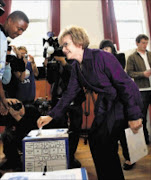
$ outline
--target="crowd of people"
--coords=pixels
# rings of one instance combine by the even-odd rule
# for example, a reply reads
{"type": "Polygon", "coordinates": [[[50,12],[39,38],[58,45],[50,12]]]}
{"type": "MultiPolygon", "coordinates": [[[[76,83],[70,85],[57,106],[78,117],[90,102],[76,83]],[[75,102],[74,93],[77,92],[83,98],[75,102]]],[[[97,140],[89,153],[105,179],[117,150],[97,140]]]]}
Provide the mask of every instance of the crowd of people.
{"type": "Polygon", "coordinates": [[[0,125],[5,125],[6,128],[2,136],[5,158],[5,162],[0,165],[0,170],[13,169],[16,171],[22,170],[22,164],[20,154],[22,147],[21,140],[27,135],[30,130],[37,128],[69,128],[69,168],[76,168],[81,167],[81,163],[74,156],[77,148],[81,130],[83,111],[82,104],[85,100],[85,90],[89,90],[97,94],[97,98],[94,111],[95,116],[92,125],[88,134],[88,138],[91,152],[94,162],[98,179],[100,180],[115,179],[124,179],[123,171],[121,165],[118,153],[118,140],[121,144],[123,149],[123,154],[125,161],[123,169],[128,170],[132,168],[135,164],[131,164],[126,141],[124,129],[129,126],[134,133],[137,133],[139,129],[143,126],[146,144],[149,144],[149,137],[146,125],[146,116],[148,107],[150,103],[151,89],[151,52],[147,51],[147,46],[149,38],[143,34],[137,36],[136,41],[137,48],[135,52],[128,57],[127,66],[124,53],[117,53],[112,40],[102,40],[98,49],[92,49],[88,48],[89,44],[89,38],[86,32],[83,28],[76,26],[67,27],[59,33],[58,40],[65,57],[54,56],[57,64],[57,71],[52,71],[50,63],[48,67],[49,60],[45,59],[44,65],[47,66],[48,81],[51,85],[51,110],[43,116],[34,105],[36,88],[35,85],[35,78],[39,73],[34,60],[34,57],[28,54],[26,47],[22,46],[18,47],[12,45],[8,48],[7,37],[15,38],[23,33],[27,29],[29,22],[28,18],[22,11],[15,11],[8,16],[5,24],[0,26],[0,46],[1,44],[0,58],[0,125]],[[10,106],[19,102],[21,106],[19,110],[15,110],[10,106]],[[16,55],[11,55],[12,50],[16,55]]]}

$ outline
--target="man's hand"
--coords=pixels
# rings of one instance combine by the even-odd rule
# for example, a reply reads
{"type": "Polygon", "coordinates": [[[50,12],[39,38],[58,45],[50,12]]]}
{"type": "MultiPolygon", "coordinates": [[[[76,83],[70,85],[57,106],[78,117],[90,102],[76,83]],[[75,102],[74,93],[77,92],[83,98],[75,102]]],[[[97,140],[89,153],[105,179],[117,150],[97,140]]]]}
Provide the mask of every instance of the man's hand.
{"type": "Polygon", "coordinates": [[[22,56],[20,52],[16,47],[17,46],[11,45],[13,51],[17,56],[20,60],[22,57],[22,56]]]}
{"type": "MultiPolygon", "coordinates": [[[[9,107],[9,112],[12,116],[12,117],[18,121],[21,120],[22,117],[25,113],[25,109],[23,105],[22,104],[22,108],[21,109],[17,111],[15,110],[11,107],[9,107]]],[[[18,99],[12,98],[8,98],[7,100],[8,104],[13,105],[11,104],[21,103],[18,99]]]]}
{"type": "Polygon", "coordinates": [[[55,60],[60,62],[62,65],[63,66],[65,66],[67,63],[65,59],[65,57],[55,56],[54,55],[55,60]]]}
{"type": "Polygon", "coordinates": [[[151,76],[151,70],[147,70],[145,72],[144,70],[144,75],[147,79],[148,78],[151,76]]]}
{"type": "Polygon", "coordinates": [[[135,135],[142,126],[142,119],[141,118],[139,119],[134,121],[130,121],[128,122],[129,126],[135,135]]]}
{"type": "Polygon", "coordinates": [[[6,107],[2,104],[4,103],[0,102],[0,114],[3,115],[3,116],[8,114],[8,109],[6,109],[6,107]]]}
{"type": "Polygon", "coordinates": [[[37,120],[37,124],[38,128],[40,128],[44,126],[50,122],[50,120],[51,122],[53,118],[49,116],[42,116],[37,120]]]}
{"type": "Polygon", "coordinates": [[[19,103],[21,102],[17,99],[13,98],[8,98],[6,99],[8,104],[12,105],[13,104],[19,103]]]}

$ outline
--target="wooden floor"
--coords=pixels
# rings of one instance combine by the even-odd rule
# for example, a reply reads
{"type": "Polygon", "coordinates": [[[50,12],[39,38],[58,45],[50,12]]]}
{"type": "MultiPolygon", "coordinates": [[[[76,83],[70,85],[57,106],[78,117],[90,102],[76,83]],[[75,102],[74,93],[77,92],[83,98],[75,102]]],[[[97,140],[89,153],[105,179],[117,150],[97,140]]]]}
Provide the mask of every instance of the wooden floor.
{"type": "MultiPolygon", "coordinates": [[[[147,156],[138,161],[132,170],[127,171],[123,171],[125,176],[125,179],[128,180],[151,180],[151,145],[148,145],[149,153],[147,156]]],[[[86,168],[88,174],[89,180],[97,180],[97,178],[93,162],[91,154],[89,149],[89,145],[84,145],[84,141],[85,140],[81,139],[80,140],[76,154],[76,158],[81,161],[82,166],[86,168]]],[[[125,163],[124,162],[124,157],[123,159],[121,148],[119,144],[119,153],[121,160],[121,164],[125,163]]]]}
{"type": "MultiPolygon", "coordinates": [[[[128,180],[151,180],[151,145],[148,146],[149,152],[149,154],[145,157],[138,161],[132,170],[126,171],[124,171],[125,179],[128,180]]],[[[81,163],[83,165],[81,166],[86,168],[88,174],[89,180],[97,180],[97,178],[93,162],[89,148],[89,147],[88,143],[87,145],[84,144],[84,140],[82,137],[80,140],[76,154],[76,157],[81,163]]],[[[4,156],[2,152],[3,150],[1,142],[0,143],[0,159],[1,161],[4,156]]],[[[121,148],[119,145],[119,153],[121,158],[121,162],[123,165],[124,161],[123,157],[121,154],[121,148]]]]}

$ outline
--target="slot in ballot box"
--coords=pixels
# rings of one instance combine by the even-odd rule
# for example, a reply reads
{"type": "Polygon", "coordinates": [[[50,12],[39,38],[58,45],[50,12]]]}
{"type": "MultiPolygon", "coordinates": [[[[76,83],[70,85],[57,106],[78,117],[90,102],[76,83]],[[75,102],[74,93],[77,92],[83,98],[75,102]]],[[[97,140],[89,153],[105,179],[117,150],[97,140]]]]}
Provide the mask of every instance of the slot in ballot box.
{"type": "Polygon", "coordinates": [[[17,172],[11,173],[13,172],[7,173],[6,173],[2,176],[1,180],[88,180],[87,172],[85,168],[78,168],[76,169],[60,170],[59,171],[47,172],[46,173],[44,176],[42,172],[17,172]]]}
{"type": "Polygon", "coordinates": [[[69,158],[68,137],[68,132],[67,134],[68,129],[43,129],[39,135],[39,130],[34,130],[30,131],[28,135],[22,140],[23,148],[23,167],[24,171],[29,172],[43,172],[45,167],[48,171],[63,170],[68,169],[69,165],[69,158]]]}

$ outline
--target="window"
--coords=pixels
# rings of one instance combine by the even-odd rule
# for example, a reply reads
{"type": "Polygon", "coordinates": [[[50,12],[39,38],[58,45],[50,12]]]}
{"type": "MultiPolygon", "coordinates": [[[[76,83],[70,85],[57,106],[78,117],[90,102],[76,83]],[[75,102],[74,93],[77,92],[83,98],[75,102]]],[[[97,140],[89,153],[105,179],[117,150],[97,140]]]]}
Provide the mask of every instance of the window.
{"type": "Polygon", "coordinates": [[[127,0],[114,0],[114,5],[115,13],[117,24],[118,33],[119,37],[120,51],[124,51],[126,50],[133,49],[136,47],[135,40],[138,34],[146,34],[146,27],[143,9],[142,1],[138,0],[129,1],[127,0]]]}
{"type": "Polygon", "coordinates": [[[50,16],[49,18],[50,12],[50,5],[48,0],[46,1],[32,0],[28,1],[24,0],[19,1],[15,0],[16,1],[12,1],[12,7],[11,11],[20,10],[24,12],[28,17],[30,21],[29,25],[26,31],[20,36],[13,40],[12,40],[11,44],[15,45],[16,47],[21,46],[26,46],[27,49],[29,54],[30,54],[35,57],[34,58],[37,66],[42,66],[42,62],[44,61],[43,54],[43,38],[46,38],[47,36],[47,32],[49,31],[50,27],[50,16]]]}

